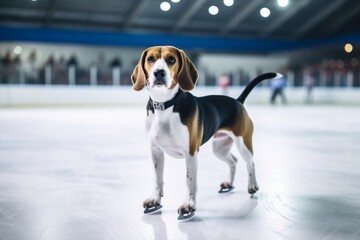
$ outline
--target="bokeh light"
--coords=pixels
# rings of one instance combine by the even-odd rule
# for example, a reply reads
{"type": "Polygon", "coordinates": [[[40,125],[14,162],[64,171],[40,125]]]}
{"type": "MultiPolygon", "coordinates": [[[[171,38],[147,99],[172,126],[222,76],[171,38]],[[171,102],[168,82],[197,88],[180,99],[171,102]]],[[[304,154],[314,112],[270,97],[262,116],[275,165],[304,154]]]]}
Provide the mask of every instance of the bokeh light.
{"type": "Polygon", "coordinates": [[[219,11],[218,7],[214,6],[210,6],[208,10],[211,15],[217,15],[219,11]]]}
{"type": "Polygon", "coordinates": [[[270,11],[268,8],[265,7],[261,9],[260,12],[261,16],[265,18],[269,17],[271,12],[270,11]]]}
{"type": "Polygon", "coordinates": [[[162,2],[160,5],[161,10],[164,11],[169,11],[171,7],[170,3],[166,2],[162,2]]]}
{"type": "Polygon", "coordinates": [[[353,50],[353,45],[349,43],[347,43],[346,45],[345,43],[344,49],[347,53],[351,53],[353,50]]]}

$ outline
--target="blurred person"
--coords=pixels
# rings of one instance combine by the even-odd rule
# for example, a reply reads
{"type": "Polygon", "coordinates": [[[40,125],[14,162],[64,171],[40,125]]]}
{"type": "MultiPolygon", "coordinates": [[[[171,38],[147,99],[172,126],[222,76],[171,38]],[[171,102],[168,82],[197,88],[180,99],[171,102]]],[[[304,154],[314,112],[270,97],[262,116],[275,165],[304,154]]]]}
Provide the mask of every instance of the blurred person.
{"type": "Polygon", "coordinates": [[[68,81],[70,85],[75,85],[77,83],[76,80],[76,72],[78,64],[78,61],[75,55],[72,55],[68,61],[67,63],[68,71],[68,81]]]}
{"type": "Polygon", "coordinates": [[[306,70],[305,69],[303,78],[304,84],[304,86],[306,90],[305,102],[306,104],[310,104],[313,103],[314,100],[313,97],[314,79],[312,75],[310,70],[306,70]]]}
{"type": "Polygon", "coordinates": [[[14,79],[16,83],[25,83],[25,77],[22,64],[21,59],[19,55],[17,55],[14,59],[15,78],[16,79],[14,79]]]}
{"type": "Polygon", "coordinates": [[[121,58],[116,57],[111,60],[110,65],[112,73],[112,81],[113,85],[120,85],[121,77],[121,69],[122,63],[120,59],[121,58]]]}
{"type": "Polygon", "coordinates": [[[110,63],[110,65],[112,68],[116,67],[120,67],[122,66],[122,62],[120,58],[116,57],[112,59],[110,63]]]}
{"type": "Polygon", "coordinates": [[[74,55],[72,55],[69,59],[67,63],[68,68],[70,66],[72,66],[77,67],[78,65],[78,61],[76,56],[74,55]]]}
{"type": "Polygon", "coordinates": [[[50,55],[47,60],[46,59],[45,65],[54,66],[55,62],[54,56],[52,55],[50,55]]]}
{"type": "Polygon", "coordinates": [[[110,71],[109,66],[107,66],[106,62],[105,55],[104,53],[100,53],[98,56],[97,62],[95,63],[97,67],[98,76],[97,83],[99,85],[111,85],[112,83],[110,71]]]}
{"type": "Polygon", "coordinates": [[[25,75],[25,82],[27,83],[36,84],[40,82],[38,76],[38,70],[36,66],[36,62],[37,58],[35,50],[33,50],[30,54],[26,62],[25,62],[23,67],[25,75]]]}
{"type": "Polygon", "coordinates": [[[6,65],[10,63],[12,60],[11,56],[11,52],[9,49],[1,59],[1,61],[2,65],[6,65]]]}
{"type": "Polygon", "coordinates": [[[275,104],[277,96],[280,96],[283,104],[287,104],[287,101],[284,93],[284,89],[286,86],[286,80],[287,80],[285,76],[280,77],[282,78],[276,78],[271,80],[270,83],[270,87],[272,91],[271,99],[270,100],[271,104],[275,104]]]}
{"type": "Polygon", "coordinates": [[[53,80],[53,73],[55,64],[55,60],[53,55],[50,55],[46,61],[44,65],[43,70],[45,82],[47,84],[52,84],[53,80]]]}
{"type": "Polygon", "coordinates": [[[53,84],[68,84],[67,77],[67,71],[65,58],[62,55],[59,60],[54,62],[54,69],[53,84]]]}
{"type": "Polygon", "coordinates": [[[11,54],[11,52],[10,50],[5,53],[6,54],[2,57],[1,62],[1,76],[0,83],[10,83],[10,80],[12,72],[13,62],[11,54]]]}
{"type": "Polygon", "coordinates": [[[224,73],[219,77],[219,84],[221,88],[222,92],[222,94],[227,95],[228,93],[228,89],[230,84],[230,80],[228,74],[224,73]]]}
{"type": "Polygon", "coordinates": [[[89,68],[90,76],[90,85],[97,85],[98,83],[98,67],[96,62],[94,61],[93,60],[90,64],[89,68]]]}

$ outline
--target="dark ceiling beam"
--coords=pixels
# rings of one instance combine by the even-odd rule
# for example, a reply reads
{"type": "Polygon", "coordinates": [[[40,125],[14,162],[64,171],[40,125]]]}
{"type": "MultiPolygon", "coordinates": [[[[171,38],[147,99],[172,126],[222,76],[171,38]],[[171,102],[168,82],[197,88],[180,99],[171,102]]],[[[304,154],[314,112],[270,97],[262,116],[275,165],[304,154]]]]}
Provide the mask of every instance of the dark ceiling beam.
{"type": "Polygon", "coordinates": [[[334,32],[332,31],[336,32],[341,28],[352,18],[360,14],[360,4],[358,4],[348,11],[349,12],[344,13],[340,19],[336,19],[333,24],[329,24],[327,29],[326,30],[327,33],[334,32]]]}
{"type": "Polygon", "coordinates": [[[134,20],[139,16],[145,7],[148,1],[149,0],[142,0],[138,3],[137,1],[133,1],[135,2],[135,7],[131,12],[127,19],[124,23],[122,27],[125,29],[129,28],[134,20]]]}
{"type": "Polygon", "coordinates": [[[189,21],[198,11],[207,1],[205,0],[195,0],[192,5],[190,5],[188,9],[184,15],[182,16],[174,27],[172,31],[175,32],[177,32],[186,25],[189,21]]]}
{"type": "MultiPolygon", "coordinates": [[[[52,13],[52,19],[51,26],[55,20],[56,22],[63,21],[78,21],[94,23],[95,22],[110,24],[112,23],[117,24],[124,21],[124,17],[119,15],[111,14],[94,14],[88,15],[90,14],[86,12],[70,11],[61,11],[57,10],[52,13]]],[[[7,8],[0,8],[0,18],[5,19],[9,18],[10,19],[18,18],[19,20],[23,21],[24,25],[27,25],[27,21],[35,21],[39,23],[39,25],[44,25],[44,19],[47,18],[48,14],[47,10],[29,9],[7,8]]]]}
{"type": "Polygon", "coordinates": [[[231,18],[231,20],[227,23],[225,25],[219,32],[219,35],[224,35],[229,32],[235,28],[251,14],[259,5],[262,1],[256,0],[252,0],[251,3],[244,7],[245,6],[241,5],[241,9],[239,9],[239,13],[238,11],[235,16],[231,18]]]}
{"type": "Polygon", "coordinates": [[[328,4],[324,4],[324,7],[322,11],[320,11],[310,18],[309,19],[308,17],[309,21],[305,22],[305,24],[300,27],[294,32],[293,37],[299,37],[305,34],[315,27],[318,23],[322,21],[341,6],[347,2],[347,0],[342,0],[340,1],[336,1],[328,2],[328,4]]]}
{"type": "Polygon", "coordinates": [[[293,5],[287,7],[286,11],[284,11],[280,17],[273,21],[271,25],[263,30],[260,34],[263,37],[267,36],[280,27],[284,23],[295,15],[310,2],[312,1],[310,0],[302,0],[304,1],[300,1],[292,2],[293,5]]]}

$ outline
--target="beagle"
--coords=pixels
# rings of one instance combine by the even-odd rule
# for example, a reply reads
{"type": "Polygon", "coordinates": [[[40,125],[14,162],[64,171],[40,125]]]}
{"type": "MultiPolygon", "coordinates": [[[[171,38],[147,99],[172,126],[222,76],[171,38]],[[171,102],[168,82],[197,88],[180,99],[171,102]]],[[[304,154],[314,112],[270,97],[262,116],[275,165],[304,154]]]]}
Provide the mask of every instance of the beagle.
{"type": "Polygon", "coordinates": [[[246,163],[248,172],[248,193],[253,194],[259,189],[255,177],[255,169],[253,159],[253,148],[252,144],[253,124],[242,104],[252,89],[261,81],[277,77],[277,73],[268,73],[260,75],[248,84],[238,99],[234,99],[226,96],[214,95],[202,97],[196,97],[188,92],[194,88],[198,78],[198,72],[193,64],[183,51],[171,46],[155,46],[147,49],[142,53],[141,57],[132,74],[133,90],[140,91],[146,86],[149,92],[150,98],[147,104],[146,132],[150,142],[153,165],[155,173],[155,185],[152,196],[144,201],[143,205],[145,209],[144,213],[151,213],[161,209],[160,203],[163,193],[164,153],[176,158],[185,158],[186,164],[186,180],[187,190],[185,202],[178,208],[179,220],[185,220],[193,217],[196,207],[197,183],[197,158],[200,146],[213,137],[213,151],[216,157],[227,163],[229,167],[229,175],[227,180],[221,183],[219,193],[230,192],[234,187],[234,179],[238,160],[230,151],[233,143],[246,163]]]}

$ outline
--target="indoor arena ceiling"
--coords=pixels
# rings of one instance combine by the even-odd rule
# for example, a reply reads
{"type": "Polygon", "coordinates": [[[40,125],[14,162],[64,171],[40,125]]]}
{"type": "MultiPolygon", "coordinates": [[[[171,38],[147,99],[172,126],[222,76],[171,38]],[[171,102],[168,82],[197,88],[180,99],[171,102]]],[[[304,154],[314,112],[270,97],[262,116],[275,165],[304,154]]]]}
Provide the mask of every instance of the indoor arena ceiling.
{"type": "Polygon", "coordinates": [[[86,30],[98,30],[141,33],[155,33],[175,35],[211,36],[226,37],[245,37],[269,39],[309,39],[335,37],[360,33],[360,5],[359,0],[289,0],[289,4],[285,7],[280,7],[277,0],[234,0],[233,6],[226,6],[223,0],[182,0],[175,2],[167,0],[171,9],[162,12],[159,5],[166,0],[23,0],[0,0],[0,17],[1,25],[10,26],[60,28],[66,28],[86,30]],[[270,10],[270,14],[266,19],[260,15],[260,10],[263,6],[270,10]],[[209,12],[210,6],[217,6],[218,14],[212,16],[209,12]]]}

